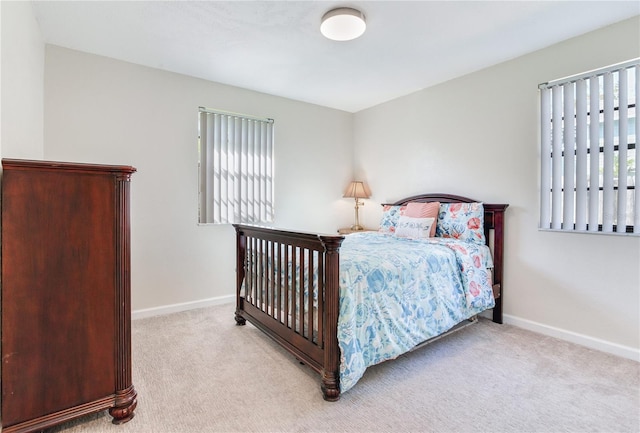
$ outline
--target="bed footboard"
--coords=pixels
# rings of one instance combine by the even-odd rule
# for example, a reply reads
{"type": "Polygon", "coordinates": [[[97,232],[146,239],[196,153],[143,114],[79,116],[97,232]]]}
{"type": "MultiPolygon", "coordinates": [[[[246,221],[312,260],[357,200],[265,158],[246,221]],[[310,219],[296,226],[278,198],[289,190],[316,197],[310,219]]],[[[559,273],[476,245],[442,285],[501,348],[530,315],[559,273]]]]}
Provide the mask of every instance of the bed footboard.
{"type": "Polygon", "coordinates": [[[344,237],[295,232],[276,229],[234,224],[236,230],[237,254],[236,308],[235,317],[237,324],[244,325],[247,320],[275,340],[297,358],[321,374],[324,400],[334,401],[339,399],[339,350],[337,336],[337,327],[339,308],[339,250],[344,237]]]}

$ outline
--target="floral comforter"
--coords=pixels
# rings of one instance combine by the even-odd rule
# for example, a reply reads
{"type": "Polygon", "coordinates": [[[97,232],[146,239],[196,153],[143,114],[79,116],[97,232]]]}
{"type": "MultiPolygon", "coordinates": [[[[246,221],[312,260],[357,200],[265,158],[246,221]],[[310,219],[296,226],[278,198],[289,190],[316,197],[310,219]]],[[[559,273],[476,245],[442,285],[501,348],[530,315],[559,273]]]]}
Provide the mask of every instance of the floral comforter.
{"type": "Polygon", "coordinates": [[[433,238],[414,240],[373,232],[348,235],[343,242],[340,252],[340,310],[338,324],[338,340],[341,351],[340,378],[341,393],[349,390],[363,375],[367,367],[395,358],[419,344],[448,330],[458,323],[494,306],[490,269],[492,265],[490,251],[486,245],[443,238],[433,238]]]}

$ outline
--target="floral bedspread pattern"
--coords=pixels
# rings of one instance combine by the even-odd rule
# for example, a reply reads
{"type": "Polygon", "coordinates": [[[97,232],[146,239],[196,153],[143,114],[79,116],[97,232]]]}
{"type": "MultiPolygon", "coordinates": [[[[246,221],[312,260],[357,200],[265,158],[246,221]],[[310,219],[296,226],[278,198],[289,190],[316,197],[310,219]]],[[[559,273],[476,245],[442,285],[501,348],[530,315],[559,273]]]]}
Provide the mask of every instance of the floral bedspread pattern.
{"type": "Polygon", "coordinates": [[[349,390],[363,375],[367,367],[395,358],[424,341],[448,330],[458,323],[494,306],[490,269],[492,265],[490,251],[486,245],[443,238],[432,238],[416,240],[397,237],[389,234],[368,232],[349,235],[345,239],[340,250],[340,310],[338,324],[338,340],[341,351],[340,374],[341,393],[349,390]],[[371,255],[372,249],[380,252],[371,255]]]}

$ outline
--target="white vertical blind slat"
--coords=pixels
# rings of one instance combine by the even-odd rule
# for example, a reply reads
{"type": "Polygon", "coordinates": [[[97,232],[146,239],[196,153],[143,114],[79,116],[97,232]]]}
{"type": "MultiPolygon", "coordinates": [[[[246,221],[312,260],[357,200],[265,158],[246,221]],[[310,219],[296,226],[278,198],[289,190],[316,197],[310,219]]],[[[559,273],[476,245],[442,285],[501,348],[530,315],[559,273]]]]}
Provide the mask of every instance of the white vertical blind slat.
{"type": "Polygon", "coordinates": [[[550,185],[551,174],[551,90],[547,88],[540,90],[541,94],[541,115],[540,119],[541,123],[541,170],[540,174],[541,178],[540,201],[540,228],[549,228],[551,223],[550,203],[551,199],[551,183],[550,185]]]}
{"type": "Polygon", "coordinates": [[[589,192],[588,230],[594,232],[599,231],[600,203],[599,197],[600,193],[600,175],[599,171],[600,145],[599,127],[600,119],[600,102],[599,81],[598,77],[592,77],[589,81],[590,92],[589,115],[589,192]]]}
{"type": "Polygon", "coordinates": [[[614,188],[613,177],[614,155],[614,109],[613,86],[613,73],[608,72],[603,75],[604,82],[603,85],[604,107],[604,121],[603,125],[604,131],[604,143],[603,184],[603,211],[602,232],[613,232],[614,214],[614,188]]]}
{"type": "Polygon", "coordinates": [[[587,166],[587,143],[588,133],[587,110],[587,87],[584,80],[578,80],[576,84],[576,172],[576,211],[575,215],[576,221],[576,225],[575,229],[583,231],[587,228],[587,177],[588,173],[587,166]]]}
{"type": "MultiPolygon", "coordinates": [[[[208,170],[209,164],[207,163],[209,147],[206,145],[207,141],[207,117],[206,113],[200,112],[199,115],[200,128],[199,166],[199,185],[200,191],[207,191],[207,184],[209,175],[208,170]]],[[[207,209],[207,203],[209,203],[206,194],[201,193],[199,196],[199,210],[201,219],[206,219],[208,214],[207,209]]]]}
{"type": "Polygon", "coordinates": [[[262,169],[263,150],[261,132],[261,125],[254,122],[253,126],[256,136],[256,140],[255,144],[259,157],[255,160],[256,166],[256,175],[254,179],[254,186],[257,193],[255,204],[255,213],[254,215],[258,218],[262,218],[262,207],[263,201],[262,180],[263,176],[262,169]]]}
{"type": "MultiPolygon", "coordinates": [[[[215,161],[215,150],[212,146],[208,145],[209,149],[207,153],[207,191],[209,191],[211,195],[207,198],[207,215],[210,221],[213,221],[214,217],[214,208],[215,208],[212,194],[215,186],[215,173],[214,169],[215,161]]],[[[209,118],[207,125],[207,136],[210,144],[214,140],[215,124],[215,119],[209,118]]]]}
{"type": "Polygon", "coordinates": [[[242,180],[241,193],[241,221],[248,221],[249,217],[249,209],[248,205],[249,195],[249,148],[248,129],[246,120],[243,119],[240,123],[241,125],[242,166],[241,176],[242,180]]]}
{"type": "Polygon", "coordinates": [[[235,193],[235,181],[236,183],[235,174],[236,174],[235,167],[235,148],[236,150],[235,124],[237,117],[233,116],[229,116],[228,121],[227,134],[228,138],[227,147],[227,170],[228,172],[226,190],[228,204],[227,215],[227,221],[236,221],[236,212],[237,206],[236,202],[238,197],[235,193]]]}
{"type": "Polygon", "coordinates": [[[262,157],[262,152],[260,136],[260,129],[254,122],[250,122],[254,137],[254,151],[256,156],[254,159],[254,172],[253,183],[254,197],[252,215],[254,216],[260,216],[261,190],[260,187],[260,177],[261,179],[260,165],[262,157]]]}
{"type": "Polygon", "coordinates": [[[247,204],[247,219],[249,223],[252,219],[254,212],[255,196],[256,194],[254,186],[255,182],[255,162],[256,156],[254,132],[250,121],[246,119],[245,120],[247,130],[248,156],[247,183],[248,187],[247,204]]]}
{"type": "MultiPolygon", "coordinates": [[[[266,204],[267,200],[266,193],[266,182],[267,177],[266,168],[266,157],[260,158],[260,166],[261,180],[260,185],[261,195],[260,193],[261,201],[261,218],[266,218],[266,204]]],[[[262,154],[266,156],[267,150],[266,125],[260,123],[259,127],[260,131],[260,136],[261,150],[262,154]]]]}
{"type": "Polygon", "coordinates": [[[241,174],[242,142],[240,120],[236,118],[234,122],[234,139],[236,144],[234,147],[234,176],[235,174],[233,191],[234,199],[234,221],[242,221],[242,178],[241,174]]]}
{"type": "Polygon", "coordinates": [[[640,133],[640,118],[638,109],[638,105],[640,102],[640,67],[636,65],[635,70],[634,79],[635,93],[635,106],[634,110],[635,114],[635,155],[634,166],[635,172],[634,187],[635,185],[634,194],[634,225],[633,232],[637,234],[640,233],[640,151],[639,147],[640,133]]]}
{"type": "Polygon", "coordinates": [[[618,142],[618,169],[617,182],[618,186],[617,203],[616,232],[626,232],[627,192],[627,171],[628,137],[628,89],[627,70],[622,70],[619,74],[618,85],[619,92],[618,103],[619,107],[618,114],[619,121],[618,142]]]}
{"type": "Polygon", "coordinates": [[[214,182],[213,189],[213,203],[214,209],[213,218],[213,222],[220,222],[221,220],[220,186],[221,168],[220,160],[221,158],[220,154],[221,140],[220,133],[221,135],[221,116],[215,114],[214,119],[213,150],[214,155],[213,164],[213,178],[214,182]]]}
{"type": "Polygon", "coordinates": [[[210,195],[207,199],[207,215],[209,220],[213,222],[215,215],[215,204],[212,198],[214,197],[213,193],[215,189],[216,182],[215,177],[215,169],[216,153],[215,148],[212,144],[215,140],[216,121],[215,118],[209,117],[207,124],[207,129],[208,145],[209,149],[207,153],[208,174],[207,187],[210,195]]]}
{"type": "Polygon", "coordinates": [[[563,189],[562,193],[563,199],[563,216],[562,218],[564,230],[574,230],[575,201],[575,147],[576,143],[575,138],[575,106],[573,102],[575,100],[574,83],[567,83],[563,85],[564,104],[563,102],[563,117],[564,121],[563,134],[563,164],[564,168],[563,175],[563,189]]]}
{"type": "Polygon", "coordinates": [[[274,214],[274,198],[273,193],[274,187],[273,183],[274,175],[274,161],[272,156],[274,153],[274,132],[273,123],[267,123],[267,130],[268,144],[266,156],[267,166],[267,216],[270,220],[274,214]]]}
{"type": "Polygon", "coordinates": [[[216,222],[221,223],[224,221],[228,221],[228,203],[229,199],[227,195],[227,191],[228,169],[227,165],[228,161],[228,123],[229,119],[228,116],[220,116],[220,134],[219,153],[220,157],[219,180],[218,190],[220,201],[219,208],[220,206],[220,213],[219,218],[216,222]]]}
{"type": "Polygon", "coordinates": [[[563,184],[562,177],[563,170],[562,155],[562,149],[563,145],[562,140],[562,87],[556,86],[552,91],[552,189],[552,212],[551,225],[552,229],[562,229],[562,188],[563,184]]]}

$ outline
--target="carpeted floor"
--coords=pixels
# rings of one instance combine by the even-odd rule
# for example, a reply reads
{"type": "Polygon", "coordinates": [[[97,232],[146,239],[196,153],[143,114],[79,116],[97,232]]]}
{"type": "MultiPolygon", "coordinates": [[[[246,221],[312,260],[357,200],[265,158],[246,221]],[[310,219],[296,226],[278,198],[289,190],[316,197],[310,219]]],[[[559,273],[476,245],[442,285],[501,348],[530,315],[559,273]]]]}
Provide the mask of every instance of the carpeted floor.
{"type": "Polygon", "coordinates": [[[212,307],[133,321],[133,383],[139,393],[135,419],[117,427],[105,411],[53,428],[51,432],[78,433],[271,432],[640,432],[640,363],[610,355],[507,325],[497,325],[485,320],[392,361],[370,368],[358,384],[335,403],[324,402],[321,395],[319,375],[302,365],[253,326],[237,327],[233,317],[233,304],[212,307]]]}

